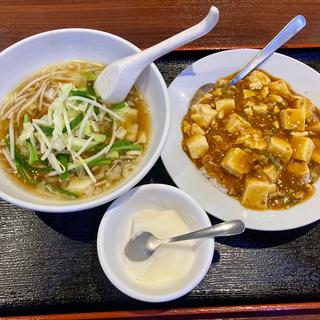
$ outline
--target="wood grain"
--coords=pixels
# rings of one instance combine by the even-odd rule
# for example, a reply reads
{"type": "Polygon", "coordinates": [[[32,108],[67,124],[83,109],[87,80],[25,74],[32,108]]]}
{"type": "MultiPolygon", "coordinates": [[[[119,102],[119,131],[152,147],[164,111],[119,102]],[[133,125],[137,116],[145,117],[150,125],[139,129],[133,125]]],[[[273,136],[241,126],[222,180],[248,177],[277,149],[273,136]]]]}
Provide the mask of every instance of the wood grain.
{"type": "Polygon", "coordinates": [[[266,320],[318,320],[320,313],[320,302],[316,303],[305,303],[283,304],[257,305],[232,306],[224,307],[185,308],[164,310],[158,309],[151,310],[129,311],[97,312],[87,313],[57,314],[32,316],[10,317],[0,317],[0,320],[77,320],[106,319],[135,319],[139,318],[148,319],[193,319],[216,318],[230,320],[234,319],[243,320],[249,319],[253,320],[257,320],[262,318],[266,320]]]}
{"type": "Polygon", "coordinates": [[[244,47],[262,47],[292,18],[298,14],[303,14],[307,20],[307,27],[287,43],[287,47],[295,48],[308,47],[320,47],[320,1],[310,0],[231,0],[227,1],[223,0],[150,0],[146,1],[136,0],[97,0],[93,1],[81,0],[66,1],[62,0],[1,0],[0,5],[0,50],[25,37],[44,31],[60,28],[75,27],[92,28],[110,32],[125,38],[141,48],[146,48],[200,21],[206,14],[210,5],[214,4],[220,9],[220,20],[216,28],[208,35],[180,49],[183,50],[202,50],[244,47]]]}

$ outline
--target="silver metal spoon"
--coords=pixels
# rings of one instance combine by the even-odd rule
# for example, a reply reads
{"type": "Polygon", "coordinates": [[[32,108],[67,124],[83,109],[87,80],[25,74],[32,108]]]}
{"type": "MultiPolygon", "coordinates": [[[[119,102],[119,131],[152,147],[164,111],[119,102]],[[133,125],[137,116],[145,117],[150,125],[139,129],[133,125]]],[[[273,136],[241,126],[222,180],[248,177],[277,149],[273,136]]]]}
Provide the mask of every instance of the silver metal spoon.
{"type": "MultiPolygon", "coordinates": [[[[289,22],[271,41],[267,44],[265,48],[258,53],[248,64],[227,83],[222,86],[234,85],[235,84],[264,62],[271,54],[284,44],[302,29],[306,25],[306,21],[303,15],[298,15],[289,22]]],[[[213,89],[219,87],[214,83],[207,83],[199,88],[195,93],[191,101],[191,105],[198,103],[199,99],[205,94],[213,89]]]]}
{"type": "Polygon", "coordinates": [[[130,239],[125,248],[125,253],[128,258],[133,261],[142,261],[146,259],[151,256],[154,252],[160,245],[167,244],[175,242],[187,240],[205,238],[209,238],[221,236],[227,236],[236,235],[244,232],[245,228],[244,223],[240,220],[233,220],[227,222],[221,223],[213,226],[189,233],[170,238],[164,239],[159,239],[149,232],[144,232],[139,235],[135,237],[130,239]]]}

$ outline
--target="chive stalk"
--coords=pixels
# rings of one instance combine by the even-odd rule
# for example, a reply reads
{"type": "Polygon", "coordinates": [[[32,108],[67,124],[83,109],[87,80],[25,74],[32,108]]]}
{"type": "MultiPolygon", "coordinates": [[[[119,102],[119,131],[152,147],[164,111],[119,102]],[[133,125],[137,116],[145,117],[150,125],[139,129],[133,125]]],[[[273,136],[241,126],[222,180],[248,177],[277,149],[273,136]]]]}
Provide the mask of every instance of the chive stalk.
{"type": "Polygon", "coordinates": [[[110,109],[118,113],[123,111],[129,107],[128,103],[126,101],[122,101],[122,102],[114,104],[110,106],[110,109]]]}
{"type": "Polygon", "coordinates": [[[91,167],[99,165],[111,164],[112,162],[112,160],[108,158],[106,158],[102,156],[100,157],[98,157],[98,158],[88,162],[89,163],[87,163],[89,167],[91,167]]]}
{"type": "Polygon", "coordinates": [[[87,92],[80,90],[71,90],[69,94],[69,96],[77,96],[87,98],[91,100],[92,100],[92,96],[87,93],[87,92]]]}
{"type": "Polygon", "coordinates": [[[46,136],[52,136],[54,128],[52,127],[45,126],[41,125],[39,125],[40,128],[46,136]]]}
{"type": "Polygon", "coordinates": [[[67,155],[63,154],[59,154],[57,157],[58,161],[60,162],[64,169],[64,172],[60,174],[60,179],[63,180],[69,179],[68,178],[68,163],[69,157],[67,155]]]}
{"type": "Polygon", "coordinates": [[[282,167],[278,160],[275,159],[272,155],[268,155],[268,157],[270,161],[275,167],[277,170],[281,170],[282,167]]]}
{"type": "Polygon", "coordinates": [[[24,114],[23,122],[26,123],[30,122],[28,114],[24,114]]]}
{"type": "Polygon", "coordinates": [[[27,144],[29,156],[28,163],[32,166],[34,162],[38,161],[38,157],[36,148],[33,145],[30,140],[27,140],[26,142],[27,144]]]}
{"type": "Polygon", "coordinates": [[[87,90],[89,94],[90,95],[97,98],[96,91],[95,93],[94,87],[93,80],[92,82],[88,82],[87,86],[87,90]]]}
{"type": "MultiPolygon", "coordinates": [[[[70,129],[72,130],[78,126],[82,121],[84,117],[85,116],[81,113],[77,115],[70,123],[70,129]]],[[[63,133],[67,132],[67,130],[65,127],[63,130],[63,133]]]]}
{"type": "Polygon", "coordinates": [[[137,144],[132,144],[125,140],[120,140],[116,142],[115,142],[110,149],[110,151],[125,151],[136,150],[141,151],[142,147],[141,145],[137,144]]]}
{"type": "MultiPolygon", "coordinates": [[[[111,152],[114,151],[119,151],[117,152],[124,151],[128,151],[135,150],[140,151],[142,150],[142,146],[139,144],[132,144],[130,143],[126,140],[119,140],[113,144],[109,151],[111,152]]],[[[94,152],[98,152],[107,146],[104,144],[99,144],[91,148],[87,149],[87,151],[94,152]]]]}
{"type": "Polygon", "coordinates": [[[84,72],[84,77],[85,75],[86,79],[88,82],[93,81],[97,78],[97,75],[93,72],[86,72],[85,74],[84,72]]]}
{"type": "Polygon", "coordinates": [[[78,195],[74,193],[60,187],[58,187],[47,184],[48,185],[46,185],[49,191],[57,192],[58,193],[62,194],[71,198],[78,199],[79,197],[78,195]]]}

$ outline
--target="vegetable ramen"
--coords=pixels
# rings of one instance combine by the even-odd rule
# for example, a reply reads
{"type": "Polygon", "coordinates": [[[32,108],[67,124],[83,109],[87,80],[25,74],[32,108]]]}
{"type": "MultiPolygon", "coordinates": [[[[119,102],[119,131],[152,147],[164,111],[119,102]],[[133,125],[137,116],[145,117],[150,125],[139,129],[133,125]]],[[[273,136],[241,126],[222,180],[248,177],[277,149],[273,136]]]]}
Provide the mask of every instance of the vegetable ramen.
{"type": "Polygon", "coordinates": [[[195,165],[203,171],[205,175],[214,180],[226,192],[240,201],[242,205],[249,208],[261,210],[270,209],[284,209],[304,201],[314,193],[314,183],[318,180],[320,173],[320,112],[309,99],[295,93],[289,85],[283,80],[275,78],[260,70],[256,70],[233,86],[222,86],[231,80],[233,75],[219,80],[216,84],[221,85],[203,96],[199,103],[191,106],[182,123],[183,139],[183,148],[195,165]]]}
{"type": "Polygon", "coordinates": [[[93,85],[98,74],[104,69],[104,65],[92,62],[74,60],[70,62],[48,67],[26,79],[7,97],[0,111],[0,155],[2,166],[20,182],[31,189],[45,196],[54,195],[60,198],[73,199],[95,196],[110,189],[129,176],[138,165],[147,147],[149,132],[150,117],[143,98],[136,88],[132,88],[125,101],[111,105],[104,104],[96,94],[93,85]]]}

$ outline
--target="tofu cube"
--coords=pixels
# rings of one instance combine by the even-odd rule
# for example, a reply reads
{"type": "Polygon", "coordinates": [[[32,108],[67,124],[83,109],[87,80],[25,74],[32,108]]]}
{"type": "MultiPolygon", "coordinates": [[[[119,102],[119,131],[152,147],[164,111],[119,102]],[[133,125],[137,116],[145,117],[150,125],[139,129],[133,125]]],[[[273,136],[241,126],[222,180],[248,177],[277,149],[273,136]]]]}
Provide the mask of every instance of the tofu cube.
{"type": "Polygon", "coordinates": [[[311,160],[319,164],[320,164],[320,150],[318,150],[314,149],[313,154],[312,152],[311,160]]]}
{"type": "Polygon", "coordinates": [[[252,117],[253,115],[253,111],[252,107],[246,107],[244,108],[244,112],[248,117],[252,117]]]}
{"type": "Polygon", "coordinates": [[[206,94],[202,96],[199,100],[200,104],[209,104],[211,102],[212,98],[212,94],[208,93],[206,93],[206,94]]]}
{"type": "Polygon", "coordinates": [[[305,176],[310,174],[310,171],[308,166],[306,162],[292,162],[288,164],[287,170],[288,172],[297,176],[305,176]]]}
{"type": "Polygon", "coordinates": [[[228,80],[224,78],[221,78],[216,81],[217,85],[217,86],[221,86],[229,82],[228,81],[228,80]]]}
{"type": "Polygon", "coordinates": [[[290,144],[286,141],[285,140],[278,137],[271,137],[266,150],[284,162],[288,162],[292,156],[293,150],[290,144]]]}
{"type": "Polygon", "coordinates": [[[269,83],[269,87],[271,91],[276,93],[280,95],[281,96],[285,96],[290,94],[290,91],[285,81],[283,80],[276,80],[278,81],[271,82],[269,83]]]}
{"type": "Polygon", "coordinates": [[[267,106],[266,104],[263,104],[259,105],[255,105],[252,107],[255,112],[258,113],[267,113],[267,106]]]}
{"type": "Polygon", "coordinates": [[[249,84],[249,88],[253,90],[258,90],[262,88],[263,87],[262,83],[258,80],[257,80],[253,82],[250,82],[249,84]]]}
{"type": "Polygon", "coordinates": [[[199,104],[194,104],[190,106],[190,112],[191,114],[198,113],[199,113],[199,107],[200,109],[199,104]]]}
{"type": "Polygon", "coordinates": [[[204,127],[208,127],[215,116],[217,115],[217,111],[213,109],[212,108],[210,105],[206,104],[201,104],[197,105],[197,108],[193,108],[193,110],[197,111],[191,115],[191,119],[199,125],[199,126],[204,127]]]}
{"type": "Polygon", "coordinates": [[[233,99],[221,99],[216,101],[216,109],[219,113],[224,115],[225,116],[231,113],[235,107],[235,100],[233,99]]]}
{"type": "Polygon", "coordinates": [[[193,135],[193,136],[185,140],[192,159],[197,159],[202,157],[209,147],[205,136],[203,135],[193,135]]]}
{"type": "Polygon", "coordinates": [[[201,104],[199,110],[202,117],[204,118],[205,122],[205,127],[207,127],[216,116],[217,115],[217,111],[213,109],[210,105],[206,104],[201,104]]]}
{"type": "Polygon", "coordinates": [[[282,170],[277,168],[272,164],[266,167],[262,170],[263,172],[266,176],[270,182],[274,183],[278,178],[280,174],[281,171],[282,170]]]}
{"type": "Polygon", "coordinates": [[[255,91],[246,89],[243,89],[243,93],[244,99],[246,99],[253,96],[256,96],[257,93],[255,91]]]}
{"type": "Polygon", "coordinates": [[[294,104],[295,108],[296,108],[303,111],[305,116],[305,118],[307,121],[308,122],[312,120],[313,115],[314,107],[310,99],[306,97],[301,97],[297,99],[294,104]]]}
{"type": "Polygon", "coordinates": [[[255,209],[262,210],[267,208],[268,197],[270,192],[272,188],[270,187],[272,186],[269,182],[251,178],[247,178],[245,182],[245,188],[242,197],[241,202],[244,206],[249,207],[255,209]]]}
{"type": "Polygon", "coordinates": [[[315,147],[313,141],[309,138],[308,137],[294,136],[291,140],[291,144],[293,148],[293,153],[292,157],[295,159],[299,160],[304,161],[308,164],[310,160],[315,147]]]}
{"type": "Polygon", "coordinates": [[[307,125],[306,130],[311,131],[313,133],[320,133],[320,121],[318,120],[311,122],[307,125]]]}
{"type": "Polygon", "coordinates": [[[217,97],[223,95],[223,91],[221,87],[217,87],[219,88],[213,89],[214,90],[210,91],[211,95],[217,97]]]}
{"type": "Polygon", "coordinates": [[[192,123],[191,128],[191,134],[196,135],[194,134],[204,135],[205,133],[203,129],[197,124],[196,123],[192,123]]]}
{"type": "Polygon", "coordinates": [[[270,98],[272,102],[276,103],[274,104],[279,104],[283,105],[284,103],[284,101],[282,97],[278,95],[272,94],[270,94],[268,98],[270,98]]]}
{"type": "Polygon", "coordinates": [[[182,123],[182,131],[185,133],[189,133],[191,130],[191,124],[187,121],[184,120],[182,123]]]}
{"type": "Polygon", "coordinates": [[[268,87],[264,87],[260,90],[260,94],[262,98],[264,98],[268,96],[269,92],[269,88],[268,87]]]}
{"type": "Polygon", "coordinates": [[[307,131],[292,131],[291,130],[290,135],[295,136],[301,136],[299,137],[304,136],[308,136],[309,134],[309,132],[307,131]]]}
{"type": "Polygon", "coordinates": [[[192,120],[200,126],[205,126],[206,123],[205,122],[200,113],[193,113],[195,114],[191,114],[191,116],[190,116],[192,120]]]}
{"type": "Polygon", "coordinates": [[[246,128],[250,128],[251,126],[249,122],[248,122],[243,118],[237,114],[236,113],[232,113],[229,117],[228,121],[226,125],[226,129],[228,132],[233,134],[245,129],[246,128]]]}
{"type": "Polygon", "coordinates": [[[261,71],[257,70],[255,70],[251,72],[247,78],[249,82],[249,85],[250,89],[257,90],[255,89],[260,89],[265,85],[267,85],[271,81],[269,77],[261,71]]]}
{"type": "Polygon", "coordinates": [[[250,159],[248,154],[244,151],[239,148],[231,148],[224,157],[221,163],[221,166],[228,172],[237,176],[240,176],[245,173],[249,172],[250,168],[250,159]]]}
{"type": "Polygon", "coordinates": [[[242,132],[235,142],[237,144],[242,144],[247,147],[251,149],[265,150],[263,149],[265,149],[267,145],[265,141],[263,140],[261,132],[259,130],[251,128],[247,128],[246,130],[242,132]]]}
{"type": "Polygon", "coordinates": [[[281,125],[284,129],[288,130],[303,131],[305,130],[305,114],[303,110],[299,109],[293,109],[287,108],[289,109],[282,110],[280,114],[281,125]]]}
{"type": "Polygon", "coordinates": [[[259,70],[254,70],[249,74],[248,78],[250,82],[255,82],[259,81],[262,85],[268,85],[271,81],[269,77],[263,72],[259,70]]]}

